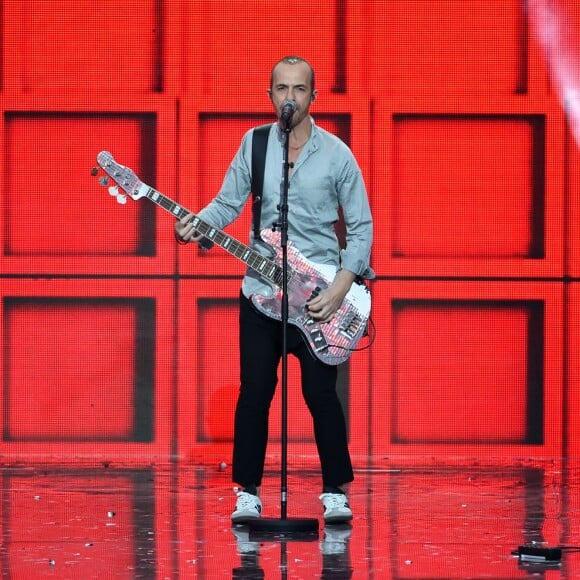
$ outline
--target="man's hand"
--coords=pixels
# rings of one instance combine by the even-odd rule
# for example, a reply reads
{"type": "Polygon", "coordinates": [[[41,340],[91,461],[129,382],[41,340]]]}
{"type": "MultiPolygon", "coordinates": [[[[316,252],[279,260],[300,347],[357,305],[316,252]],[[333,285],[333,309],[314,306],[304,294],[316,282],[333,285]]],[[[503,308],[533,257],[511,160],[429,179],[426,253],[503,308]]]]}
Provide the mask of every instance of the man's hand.
{"type": "Polygon", "coordinates": [[[349,291],[356,277],[354,273],[347,270],[339,270],[337,273],[333,282],[327,289],[321,291],[319,295],[307,301],[306,306],[310,315],[315,319],[324,322],[330,322],[341,305],[345,297],[349,291]]]}
{"type": "Polygon", "coordinates": [[[193,241],[194,242],[199,242],[204,236],[198,233],[195,229],[193,225],[189,223],[193,216],[193,214],[189,213],[175,223],[175,234],[178,240],[180,240],[185,243],[193,241]]]}

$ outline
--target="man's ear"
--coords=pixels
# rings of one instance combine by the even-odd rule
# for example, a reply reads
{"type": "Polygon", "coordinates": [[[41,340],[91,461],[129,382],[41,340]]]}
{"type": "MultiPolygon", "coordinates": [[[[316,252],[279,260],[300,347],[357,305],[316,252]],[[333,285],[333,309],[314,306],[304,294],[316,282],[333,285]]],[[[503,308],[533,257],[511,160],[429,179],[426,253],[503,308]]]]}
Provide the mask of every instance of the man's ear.
{"type": "Polygon", "coordinates": [[[270,100],[272,100],[272,93],[271,89],[268,89],[267,92],[268,95],[270,100]]]}
{"type": "Polygon", "coordinates": [[[317,95],[317,91],[313,91],[312,95],[311,96],[311,101],[312,103],[315,99],[317,95]]]}

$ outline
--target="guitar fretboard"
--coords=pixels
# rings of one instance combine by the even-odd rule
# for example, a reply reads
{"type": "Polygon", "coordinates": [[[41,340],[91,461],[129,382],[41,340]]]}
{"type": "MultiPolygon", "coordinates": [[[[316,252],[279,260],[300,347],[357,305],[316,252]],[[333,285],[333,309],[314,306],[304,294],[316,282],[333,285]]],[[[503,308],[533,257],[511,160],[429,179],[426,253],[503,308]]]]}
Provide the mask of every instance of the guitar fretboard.
{"type": "MultiPolygon", "coordinates": [[[[237,258],[275,285],[282,288],[283,278],[283,272],[281,267],[271,260],[217,228],[209,224],[194,214],[191,222],[199,233],[221,247],[231,255],[237,258]]],[[[150,186],[146,186],[148,189],[146,193],[147,198],[179,219],[191,212],[150,186]]]]}

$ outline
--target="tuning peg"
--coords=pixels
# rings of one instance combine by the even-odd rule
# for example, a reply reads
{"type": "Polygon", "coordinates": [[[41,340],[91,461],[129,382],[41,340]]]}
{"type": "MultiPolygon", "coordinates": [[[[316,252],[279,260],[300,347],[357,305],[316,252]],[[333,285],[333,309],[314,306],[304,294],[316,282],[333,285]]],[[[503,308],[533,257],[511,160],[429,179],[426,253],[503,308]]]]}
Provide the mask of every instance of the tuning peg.
{"type": "Polygon", "coordinates": [[[100,185],[104,187],[108,186],[109,182],[109,180],[108,176],[101,176],[99,179],[99,181],[100,185]]]}
{"type": "Polygon", "coordinates": [[[99,171],[99,167],[93,167],[91,170],[91,176],[97,176],[99,171]]]}
{"type": "Polygon", "coordinates": [[[127,200],[125,194],[119,193],[119,190],[117,186],[111,186],[108,190],[110,195],[116,198],[116,201],[120,204],[126,204],[127,200]]]}

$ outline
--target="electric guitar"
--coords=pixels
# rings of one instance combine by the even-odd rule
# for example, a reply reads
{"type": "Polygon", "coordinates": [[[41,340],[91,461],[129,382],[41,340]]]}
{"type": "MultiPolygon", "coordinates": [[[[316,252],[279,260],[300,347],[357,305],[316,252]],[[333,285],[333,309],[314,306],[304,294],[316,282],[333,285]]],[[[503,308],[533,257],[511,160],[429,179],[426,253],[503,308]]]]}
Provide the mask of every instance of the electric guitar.
{"type": "MultiPolygon", "coordinates": [[[[287,245],[288,266],[287,271],[288,311],[288,322],[300,330],[313,354],[325,364],[337,365],[346,361],[366,333],[371,306],[370,290],[362,280],[357,279],[346,296],[342,304],[330,322],[325,323],[312,319],[306,307],[307,301],[329,286],[334,278],[336,269],[332,266],[311,262],[289,241],[287,245]]],[[[256,294],[250,298],[258,310],[270,318],[281,320],[283,274],[281,240],[281,232],[265,229],[261,232],[262,240],[272,249],[272,258],[268,257],[237,240],[194,215],[191,221],[198,232],[258,273],[273,288],[273,295],[269,297],[256,294]]],[[[98,153],[97,162],[101,169],[117,184],[108,188],[109,192],[120,203],[126,203],[127,195],[136,201],[144,197],[179,219],[191,212],[139,180],[133,171],[117,163],[109,152],[98,153]],[[119,193],[119,186],[125,193],[119,193]]],[[[101,184],[107,186],[107,177],[101,179],[101,184]]],[[[92,172],[98,174],[98,168],[92,172]]]]}

